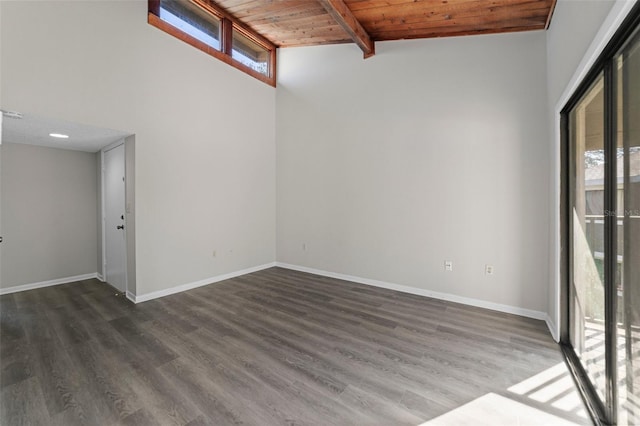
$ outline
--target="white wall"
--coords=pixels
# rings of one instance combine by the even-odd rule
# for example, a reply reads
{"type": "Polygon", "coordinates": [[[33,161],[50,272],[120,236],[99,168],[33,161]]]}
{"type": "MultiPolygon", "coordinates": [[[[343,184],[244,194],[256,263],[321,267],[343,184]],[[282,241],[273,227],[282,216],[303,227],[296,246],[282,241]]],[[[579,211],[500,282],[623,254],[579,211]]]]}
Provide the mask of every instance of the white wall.
{"type": "Polygon", "coordinates": [[[546,311],[548,284],[549,183],[545,32],[376,43],[376,56],[365,61],[354,45],[281,49],[277,97],[277,260],[282,262],[541,312],[546,311]],[[453,260],[454,272],[444,272],[443,261],[453,260]],[[494,265],[493,276],[484,275],[484,264],[494,265]]]}
{"type": "Polygon", "coordinates": [[[576,71],[580,62],[615,2],[614,0],[558,0],[554,12],[547,34],[547,59],[548,93],[552,114],[556,103],[560,98],[571,78],[576,71]]]}
{"type": "MultiPolygon", "coordinates": [[[[597,37],[597,33],[604,33],[602,27],[616,2],[605,0],[559,0],[556,5],[553,17],[547,33],[547,84],[550,137],[549,152],[553,178],[550,182],[549,194],[550,198],[550,241],[549,256],[551,268],[549,280],[550,286],[548,306],[547,310],[554,325],[553,328],[558,338],[559,314],[559,197],[560,153],[558,104],[568,100],[567,96],[571,94],[572,87],[581,81],[574,77],[589,70],[588,58],[597,56],[594,38],[598,38],[602,47],[607,43],[604,37],[597,37]]],[[[628,1],[618,1],[618,6],[628,1]]]]}
{"type": "Polygon", "coordinates": [[[4,142],[2,146],[2,162],[0,169],[2,176],[2,210],[1,214],[3,235],[0,280],[0,289],[87,274],[96,273],[97,243],[97,187],[95,154],[4,142]]]}
{"type": "Polygon", "coordinates": [[[0,2],[1,107],[33,114],[126,131],[136,135],[135,169],[137,294],[141,295],[271,262],[275,260],[275,89],[199,51],[147,24],[147,1],[45,2],[0,2]]]}

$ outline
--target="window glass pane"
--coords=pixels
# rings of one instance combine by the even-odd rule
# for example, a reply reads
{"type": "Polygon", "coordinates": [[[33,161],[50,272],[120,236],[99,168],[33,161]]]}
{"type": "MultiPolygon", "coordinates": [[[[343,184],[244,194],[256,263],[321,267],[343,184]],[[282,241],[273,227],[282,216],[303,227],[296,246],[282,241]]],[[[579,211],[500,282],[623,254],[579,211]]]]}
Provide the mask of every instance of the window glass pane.
{"type": "Polygon", "coordinates": [[[604,403],[606,380],[605,372],[604,295],[604,261],[610,254],[605,252],[604,217],[604,187],[605,165],[604,142],[604,78],[600,77],[571,112],[569,118],[570,122],[569,127],[572,155],[571,222],[572,281],[570,287],[570,342],[601,399],[604,403]]]}
{"type": "Polygon", "coordinates": [[[267,75],[269,74],[268,64],[270,53],[268,50],[252,40],[234,28],[233,31],[232,57],[245,65],[262,74],[267,75]]]}
{"type": "Polygon", "coordinates": [[[201,41],[216,50],[220,50],[220,20],[216,17],[190,2],[182,0],[161,0],[160,5],[160,19],[168,23],[187,34],[201,41]]]}
{"type": "Polygon", "coordinates": [[[618,413],[618,424],[640,424],[640,33],[637,33],[614,60],[616,81],[617,125],[617,238],[618,261],[621,271],[616,278],[618,291],[617,333],[618,413]]]}

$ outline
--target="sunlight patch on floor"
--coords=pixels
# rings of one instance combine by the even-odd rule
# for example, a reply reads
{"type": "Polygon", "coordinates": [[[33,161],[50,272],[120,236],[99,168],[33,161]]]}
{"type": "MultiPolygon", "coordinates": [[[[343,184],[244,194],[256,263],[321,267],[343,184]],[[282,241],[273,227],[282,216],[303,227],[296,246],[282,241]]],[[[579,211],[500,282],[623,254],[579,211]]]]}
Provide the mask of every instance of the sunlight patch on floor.
{"type": "Polygon", "coordinates": [[[561,377],[530,394],[528,397],[539,402],[546,403],[557,398],[568,391],[572,390],[575,386],[571,377],[567,374],[561,377]]]}
{"type": "Polygon", "coordinates": [[[548,404],[552,407],[566,412],[570,412],[584,419],[589,419],[585,410],[581,399],[575,387],[575,384],[564,363],[560,363],[507,389],[518,395],[530,398],[535,401],[548,404]]]}
{"type": "Polygon", "coordinates": [[[479,426],[483,425],[492,426],[529,426],[534,425],[557,426],[574,426],[574,423],[562,418],[505,397],[493,393],[489,393],[443,415],[424,423],[420,426],[452,425],[461,426],[479,426]]]}
{"type": "Polygon", "coordinates": [[[568,412],[575,412],[579,416],[586,419],[589,417],[583,407],[583,403],[577,391],[574,391],[559,399],[551,404],[555,408],[568,412]]]}
{"type": "Polygon", "coordinates": [[[564,375],[568,375],[567,369],[563,362],[558,364],[515,385],[508,388],[508,391],[521,395],[527,394],[538,388],[542,388],[548,383],[561,377],[564,375]]]}
{"type": "Polygon", "coordinates": [[[569,373],[564,363],[559,363],[508,388],[506,394],[489,393],[419,426],[451,425],[460,426],[468,425],[511,426],[555,425],[560,426],[568,425],[589,424],[589,419],[579,394],[569,373]]]}

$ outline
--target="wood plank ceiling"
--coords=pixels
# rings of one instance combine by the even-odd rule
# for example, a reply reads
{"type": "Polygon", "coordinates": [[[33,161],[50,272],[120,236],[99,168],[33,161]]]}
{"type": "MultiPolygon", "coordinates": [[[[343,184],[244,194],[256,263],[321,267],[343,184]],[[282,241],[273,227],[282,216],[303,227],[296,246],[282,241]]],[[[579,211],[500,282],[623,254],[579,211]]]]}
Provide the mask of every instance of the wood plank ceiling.
{"type": "Polygon", "coordinates": [[[356,42],[365,53],[365,58],[374,52],[367,52],[366,37],[373,41],[469,35],[547,29],[556,0],[217,0],[216,3],[248,26],[280,47],[330,44],[356,42]],[[358,24],[363,31],[365,39],[358,32],[358,24]]]}

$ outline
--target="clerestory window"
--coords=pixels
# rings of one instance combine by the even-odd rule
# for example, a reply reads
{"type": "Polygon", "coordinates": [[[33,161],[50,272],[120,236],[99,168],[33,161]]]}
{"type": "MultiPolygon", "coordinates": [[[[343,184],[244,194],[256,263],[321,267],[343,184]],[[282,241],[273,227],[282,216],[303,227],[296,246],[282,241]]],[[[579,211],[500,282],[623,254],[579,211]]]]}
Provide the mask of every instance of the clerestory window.
{"type": "Polygon", "coordinates": [[[207,53],[228,64],[262,81],[275,87],[276,47],[270,42],[241,23],[209,0],[149,0],[148,22],[152,25],[207,53]]]}

